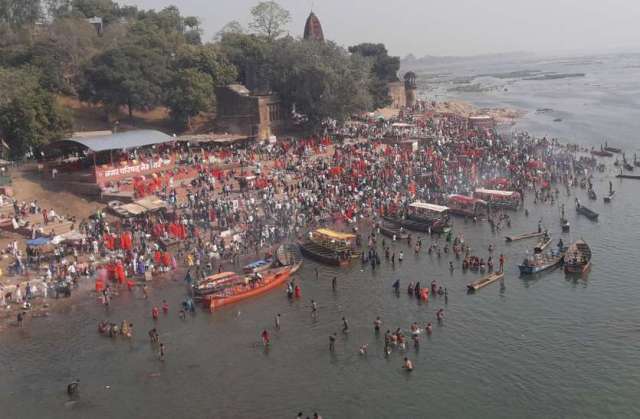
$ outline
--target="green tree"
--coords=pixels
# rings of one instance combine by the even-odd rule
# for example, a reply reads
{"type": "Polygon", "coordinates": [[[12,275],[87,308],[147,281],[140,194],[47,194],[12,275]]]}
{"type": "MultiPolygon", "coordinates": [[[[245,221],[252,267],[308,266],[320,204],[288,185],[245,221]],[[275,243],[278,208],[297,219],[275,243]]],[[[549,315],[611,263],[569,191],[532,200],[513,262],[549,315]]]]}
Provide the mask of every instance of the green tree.
{"type": "Polygon", "coordinates": [[[180,51],[174,62],[175,73],[166,88],[167,93],[166,104],[174,121],[182,128],[191,128],[191,118],[203,112],[212,111],[215,107],[215,86],[224,85],[234,80],[236,76],[235,68],[228,61],[216,45],[208,44],[200,46],[185,45],[180,51]]]}
{"type": "Polygon", "coordinates": [[[307,116],[309,129],[318,129],[325,119],[332,118],[342,122],[351,114],[365,111],[371,108],[372,100],[369,90],[370,80],[370,63],[358,55],[350,55],[343,49],[332,43],[311,42],[284,38],[276,42],[271,57],[273,69],[272,86],[281,96],[285,106],[291,108],[294,104],[297,111],[307,116]]]}
{"type": "Polygon", "coordinates": [[[391,82],[398,81],[397,73],[400,67],[400,61],[399,57],[389,56],[386,48],[383,44],[363,43],[348,48],[352,54],[357,54],[371,61],[372,81],[370,85],[370,90],[374,100],[374,108],[381,108],[391,104],[387,83],[391,82]]]}
{"type": "Polygon", "coordinates": [[[257,36],[253,34],[248,34],[229,32],[223,35],[220,44],[221,48],[230,61],[237,69],[238,80],[248,88],[254,90],[264,88],[268,85],[272,77],[272,60],[268,57],[271,57],[273,46],[266,38],[257,36]]]}
{"type": "Polygon", "coordinates": [[[133,46],[129,46],[119,49],[110,50],[97,56],[89,63],[84,72],[84,83],[80,91],[81,99],[98,104],[103,104],[114,110],[125,105],[131,118],[133,110],[149,110],[161,103],[163,99],[163,88],[170,76],[167,60],[155,51],[133,46]]]}
{"type": "Polygon", "coordinates": [[[290,13],[276,2],[274,1],[264,1],[259,3],[251,9],[252,20],[248,26],[259,34],[265,36],[268,40],[273,40],[282,35],[285,31],[285,26],[291,21],[290,13]]]}
{"type": "Polygon", "coordinates": [[[191,127],[191,119],[202,112],[211,111],[214,105],[214,81],[210,75],[192,68],[178,70],[172,78],[168,89],[166,103],[172,118],[180,127],[190,129],[191,127]]]}
{"type": "Polygon", "coordinates": [[[83,19],[73,18],[60,18],[55,21],[39,34],[30,50],[30,63],[44,71],[42,81],[47,89],[54,92],[69,94],[75,94],[81,71],[82,66],[98,52],[97,45],[98,36],[94,28],[83,19]]]}
{"type": "Polygon", "coordinates": [[[14,27],[18,27],[24,25],[31,25],[36,23],[42,16],[42,12],[43,10],[41,0],[0,0],[0,24],[5,24],[14,27]]]}
{"type": "Polygon", "coordinates": [[[37,72],[31,69],[17,69],[15,70],[0,70],[0,123],[0,137],[4,138],[10,147],[13,157],[21,157],[32,147],[37,147],[52,141],[61,139],[72,130],[71,115],[58,104],[55,97],[40,86],[37,72]]]}
{"type": "Polygon", "coordinates": [[[227,34],[244,34],[244,29],[240,23],[236,20],[233,20],[224,25],[216,34],[214,38],[215,41],[220,41],[227,34]]]}

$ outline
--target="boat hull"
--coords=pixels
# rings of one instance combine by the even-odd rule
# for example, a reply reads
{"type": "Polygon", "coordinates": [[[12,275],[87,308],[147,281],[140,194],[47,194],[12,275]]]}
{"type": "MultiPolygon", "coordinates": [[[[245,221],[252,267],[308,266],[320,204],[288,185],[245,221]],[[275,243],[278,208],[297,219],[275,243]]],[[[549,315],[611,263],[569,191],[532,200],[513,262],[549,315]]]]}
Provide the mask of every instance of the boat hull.
{"type": "Polygon", "coordinates": [[[399,228],[395,228],[391,226],[385,225],[381,225],[380,228],[380,233],[387,237],[392,238],[395,236],[396,240],[407,239],[409,234],[405,231],[400,232],[399,228]]]}
{"type": "Polygon", "coordinates": [[[566,274],[581,274],[587,272],[590,268],[591,264],[592,263],[588,262],[585,264],[580,264],[576,265],[570,264],[565,265],[564,269],[566,274]]]}
{"type": "Polygon", "coordinates": [[[595,221],[597,221],[599,214],[583,206],[581,206],[576,208],[576,210],[579,214],[583,215],[589,219],[595,221]]]}
{"type": "Polygon", "coordinates": [[[543,272],[552,269],[556,267],[561,263],[559,258],[557,261],[537,266],[523,265],[522,264],[518,266],[521,275],[531,275],[543,272]]]}
{"type": "Polygon", "coordinates": [[[350,264],[350,259],[341,259],[336,255],[332,255],[327,249],[326,253],[321,252],[314,248],[308,243],[300,243],[299,245],[302,255],[309,258],[328,265],[335,266],[346,266],[350,264]]]}
{"type": "Polygon", "coordinates": [[[211,311],[221,307],[239,302],[240,301],[260,295],[269,291],[281,285],[286,281],[299,269],[301,262],[296,263],[298,264],[286,268],[282,268],[277,272],[273,272],[273,278],[268,278],[269,282],[261,286],[256,287],[232,296],[218,298],[214,296],[209,297],[204,302],[211,311]]]}
{"type": "Polygon", "coordinates": [[[482,278],[467,285],[467,290],[470,292],[474,292],[484,287],[504,278],[504,272],[494,272],[482,278]]]}

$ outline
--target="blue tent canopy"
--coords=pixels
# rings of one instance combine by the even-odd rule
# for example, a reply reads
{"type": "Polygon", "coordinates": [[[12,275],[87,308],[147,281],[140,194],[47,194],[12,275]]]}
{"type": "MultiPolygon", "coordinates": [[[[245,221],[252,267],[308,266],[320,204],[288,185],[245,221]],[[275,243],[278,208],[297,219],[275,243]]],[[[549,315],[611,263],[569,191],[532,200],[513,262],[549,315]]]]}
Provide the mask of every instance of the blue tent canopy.
{"type": "Polygon", "coordinates": [[[28,246],[32,247],[36,247],[45,245],[49,243],[51,239],[44,237],[40,237],[35,239],[29,240],[26,242],[28,246]]]}

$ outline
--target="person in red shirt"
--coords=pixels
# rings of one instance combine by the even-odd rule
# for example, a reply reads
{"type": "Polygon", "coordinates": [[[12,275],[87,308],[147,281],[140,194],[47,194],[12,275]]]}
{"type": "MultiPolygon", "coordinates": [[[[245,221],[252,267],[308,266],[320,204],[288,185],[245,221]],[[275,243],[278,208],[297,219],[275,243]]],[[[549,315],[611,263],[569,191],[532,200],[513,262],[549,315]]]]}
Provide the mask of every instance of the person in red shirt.
{"type": "Polygon", "coordinates": [[[163,299],[162,308],[163,312],[165,315],[168,314],[169,308],[169,306],[165,299],[164,301],[163,299]]]}
{"type": "Polygon", "coordinates": [[[263,343],[264,346],[268,346],[270,344],[270,340],[268,331],[266,329],[262,331],[261,335],[263,343]]]}
{"type": "Polygon", "coordinates": [[[158,320],[159,315],[159,311],[158,307],[155,307],[155,305],[152,309],[152,316],[153,320],[158,320]]]}

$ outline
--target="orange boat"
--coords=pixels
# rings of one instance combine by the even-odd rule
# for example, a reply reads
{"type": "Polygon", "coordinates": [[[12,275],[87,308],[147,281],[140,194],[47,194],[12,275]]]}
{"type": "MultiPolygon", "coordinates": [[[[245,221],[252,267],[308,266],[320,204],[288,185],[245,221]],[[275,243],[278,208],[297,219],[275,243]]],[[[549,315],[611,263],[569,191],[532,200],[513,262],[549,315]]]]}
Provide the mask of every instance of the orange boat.
{"type": "Polygon", "coordinates": [[[206,296],[204,300],[205,307],[207,307],[211,310],[243,300],[247,298],[253,297],[269,291],[282,284],[290,278],[299,268],[302,262],[299,262],[294,265],[267,270],[259,273],[242,277],[215,293],[206,296]]]}

